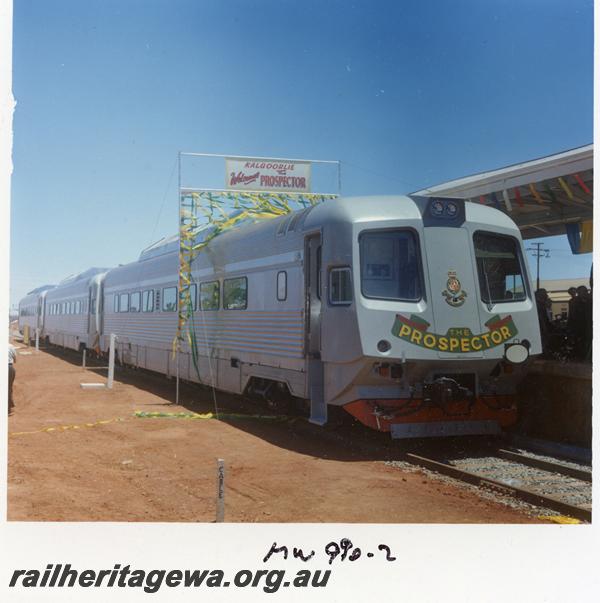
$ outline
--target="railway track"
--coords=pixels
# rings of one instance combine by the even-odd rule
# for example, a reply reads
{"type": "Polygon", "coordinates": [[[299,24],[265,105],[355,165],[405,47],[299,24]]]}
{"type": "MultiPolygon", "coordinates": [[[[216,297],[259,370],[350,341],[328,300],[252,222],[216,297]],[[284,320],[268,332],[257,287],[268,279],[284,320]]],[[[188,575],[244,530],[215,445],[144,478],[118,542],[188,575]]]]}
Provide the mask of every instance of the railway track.
{"type": "MultiPolygon", "coordinates": [[[[477,438],[453,438],[450,445],[447,440],[409,445],[399,454],[403,461],[487,490],[522,501],[539,509],[545,509],[586,522],[592,522],[591,495],[592,472],[588,466],[580,463],[580,459],[559,459],[528,448],[520,451],[501,438],[494,438],[490,441],[477,438]],[[465,449],[457,453],[456,447],[465,449]]],[[[348,424],[332,431],[317,428],[302,421],[296,424],[296,429],[309,432],[316,438],[330,441],[345,447],[351,447],[365,455],[379,457],[398,457],[398,442],[390,440],[382,441],[381,435],[360,428],[357,434],[348,424]]]]}
{"type": "Polygon", "coordinates": [[[408,452],[403,455],[403,460],[410,463],[481,488],[491,489],[496,492],[513,497],[537,507],[545,508],[582,521],[591,522],[592,518],[591,503],[591,471],[568,463],[559,462],[508,449],[498,448],[474,456],[462,455],[451,460],[437,455],[429,456],[408,452]]]}

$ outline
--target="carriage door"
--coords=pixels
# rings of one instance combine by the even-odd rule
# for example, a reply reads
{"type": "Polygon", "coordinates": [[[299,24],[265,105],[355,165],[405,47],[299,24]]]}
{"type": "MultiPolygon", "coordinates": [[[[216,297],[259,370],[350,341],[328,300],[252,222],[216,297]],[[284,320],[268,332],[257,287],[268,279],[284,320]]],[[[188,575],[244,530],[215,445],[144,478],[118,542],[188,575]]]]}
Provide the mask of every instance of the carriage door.
{"type": "Polygon", "coordinates": [[[96,288],[94,283],[92,283],[89,288],[87,311],[87,324],[88,342],[88,346],[90,345],[94,335],[95,331],[95,309],[97,301],[96,296],[96,288]]]}
{"type": "Polygon", "coordinates": [[[308,382],[308,391],[310,399],[311,409],[310,422],[322,425],[327,422],[327,408],[324,398],[324,373],[321,355],[321,234],[313,234],[305,238],[305,259],[304,264],[305,278],[305,354],[307,362],[308,382]]]}
{"type": "Polygon", "coordinates": [[[101,307],[101,284],[94,282],[90,286],[89,292],[88,315],[88,347],[95,348],[99,345],[99,337],[101,330],[101,325],[98,324],[101,307]]]}
{"type": "Polygon", "coordinates": [[[44,305],[44,301],[45,297],[43,295],[38,298],[37,317],[37,321],[36,323],[40,333],[41,338],[41,333],[43,329],[44,305]]]}

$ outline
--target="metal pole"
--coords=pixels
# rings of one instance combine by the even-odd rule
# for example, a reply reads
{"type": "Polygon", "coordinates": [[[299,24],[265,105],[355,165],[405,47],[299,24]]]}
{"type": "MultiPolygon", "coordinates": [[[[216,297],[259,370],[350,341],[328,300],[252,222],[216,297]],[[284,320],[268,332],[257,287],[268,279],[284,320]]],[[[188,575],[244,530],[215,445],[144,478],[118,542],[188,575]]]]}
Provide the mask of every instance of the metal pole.
{"type": "Polygon", "coordinates": [[[111,333],[110,336],[109,359],[108,375],[108,379],[106,387],[111,390],[113,386],[114,374],[115,352],[115,343],[116,337],[114,333],[111,333]]]}
{"type": "Polygon", "coordinates": [[[83,350],[82,359],[82,368],[85,369],[86,367],[86,349],[84,346],[83,350]]]}
{"type": "Polygon", "coordinates": [[[35,346],[36,352],[39,352],[39,328],[36,328],[35,339],[35,346]]]}
{"type": "Polygon", "coordinates": [[[176,364],[177,362],[176,369],[176,391],[175,404],[179,405],[179,348],[177,348],[176,353],[176,364]]]}
{"type": "Polygon", "coordinates": [[[540,272],[539,267],[540,269],[540,249],[541,243],[537,243],[537,271],[537,283],[536,290],[540,290],[540,281],[539,276],[540,272]]]}
{"type": "Polygon", "coordinates": [[[217,461],[217,494],[216,517],[216,523],[224,522],[224,479],[225,475],[224,460],[219,458],[217,461]]]}
{"type": "MultiPolygon", "coordinates": [[[[182,209],[181,186],[181,158],[182,154],[179,150],[178,157],[178,230],[179,256],[181,256],[181,231],[182,209]]],[[[179,405],[179,340],[177,340],[176,355],[176,387],[175,404],[179,405]]],[[[177,294],[177,311],[179,314],[181,302],[180,298],[181,292],[181,279],[179,278],[179,284],[177,294]]],[[[181,271],[181,263],[178,268],[179,274],[181,271]]]]}

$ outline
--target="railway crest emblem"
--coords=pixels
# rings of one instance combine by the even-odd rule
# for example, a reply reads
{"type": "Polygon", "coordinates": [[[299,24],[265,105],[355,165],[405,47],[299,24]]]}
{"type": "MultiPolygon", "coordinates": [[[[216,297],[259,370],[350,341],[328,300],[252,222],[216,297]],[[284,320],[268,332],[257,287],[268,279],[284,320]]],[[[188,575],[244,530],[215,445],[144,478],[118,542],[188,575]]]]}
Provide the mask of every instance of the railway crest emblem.
{"type": "Polygon", "coordinates": [[[467,293],[461,288],[461,284],[457,276],[456,271],[448,271],[448,279],[446,284],[446,288],[442,293],[447,303],[454,307],[458,307],[464,304],[467,293]]]}

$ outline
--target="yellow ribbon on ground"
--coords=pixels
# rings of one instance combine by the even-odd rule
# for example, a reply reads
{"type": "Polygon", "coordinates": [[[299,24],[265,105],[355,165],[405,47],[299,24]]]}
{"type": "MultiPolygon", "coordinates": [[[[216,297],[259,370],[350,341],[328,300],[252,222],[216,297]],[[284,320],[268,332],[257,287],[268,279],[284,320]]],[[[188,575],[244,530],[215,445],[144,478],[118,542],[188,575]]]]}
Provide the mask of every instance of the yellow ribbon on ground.
{"type": "Polygon", "coordinates": [[[47,432],[47,433],[81,429],[86,428],[91,428],[99,425],[103,425],[111,423],[124,421],[123,418],[118,417],[113,419],[97,421],[92,423],[87,423],[75,425],[70,425],[52,426],[33,431],[13,432],[9,432],[9,437],[25,435],[47,432]]]}
{"type": "Polygon", "coordinates": [[[580,520],[573,518],[560,515],[541,515],[537,518],[544,521],[549,521],[554,523],[563,524],[579,524],[583,523],[580,520]]]}
{"type": "Polygon", "coordinates": [[[227,419],[239,419],[262,420],[281,421],[292,420],[295,418],[285,415],[253,415],[238,413],[221,413],[217,414],[212,412],[203,413],[185,412],[161,412],[157,411],[153,412],[142,411],[138,410],[133,413],[136,418],[172,418],[198,420],[205,420],[216,419],[220,420],[227,419]]]}

